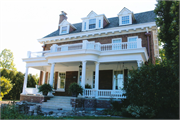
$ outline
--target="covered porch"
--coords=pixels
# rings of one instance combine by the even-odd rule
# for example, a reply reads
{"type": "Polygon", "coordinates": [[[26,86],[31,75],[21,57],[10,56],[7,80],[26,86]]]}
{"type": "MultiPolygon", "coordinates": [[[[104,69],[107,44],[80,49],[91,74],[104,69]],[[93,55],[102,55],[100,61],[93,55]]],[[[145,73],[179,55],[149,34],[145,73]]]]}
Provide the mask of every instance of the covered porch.
{"type": "MultiPolygon", "coordinates": [[[[122,95],[126,92],[123,89],[125,80],[128,75],[129,71],[133,69],[137,69],[138,66],[137,61],[110,62],[104,62],[100,63],[92,61],[86,61],[80,62],[73,62],[55,63],[50,65],[44,66],[35,66],[31,67],[41,71],[39,83],[39,85],[41,85],[45,83],[48,83],[53,86],[53,92],[48,94],[48,96],[72,96],[68,92],[69,85],[74,82],[75,82],[82,86],[84,90],[82,95],[77,96],[80,97],[101,98],[126,98],[126,96],[122,95]],[[86,88],[87,83],[92,88],[86,88]]],[[[38,93],[38,86],[35,88],[27,88],[26,86],[24,94],[29,95],[43,95],[40,93],[38,93]]],[[[27,67],[27,72],[29,68],[30,67],[27,67]]]]}

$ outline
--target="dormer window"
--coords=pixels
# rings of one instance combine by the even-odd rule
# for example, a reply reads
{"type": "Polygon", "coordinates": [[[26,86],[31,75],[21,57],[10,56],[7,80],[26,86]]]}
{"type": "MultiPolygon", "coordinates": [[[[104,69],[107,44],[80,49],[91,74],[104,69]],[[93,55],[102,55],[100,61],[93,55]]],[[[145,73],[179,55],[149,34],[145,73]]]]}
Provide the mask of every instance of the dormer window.
{"type": "Polygon", "coordinates": [[[132,24],[133,22],[133,20],[135,20],[133,13],[134,12],[132,12],[128,9],[124,7],[119,13],[118,15],[119,19],[119,26],[124,25],[132,24]]]}
{"type": "Polygon", "coordinates": [[[129,16],[122,16],[122,24],[129,24],[129,16]]]}
{"type": "Polygon", "coordinates": [[[63,34],[67,33],[67,26],[63,26],[65,27],[62,27],[61,33],[63,34]]]}
{"type": "Polygon", "coordinates": [[[95,30],[104,28],[106,25],[110,23],[109,21],[104,14],[100,14],[100,15],[97,14],[93,11],[91,11],[88,15],[87,17],[82,18],[83,22],[82,23],[82,31],[95,30]]]}
{"type": "Polygon", "coordinates": [[[93,29],[96,28],[96,19],[90,19],[89,22],[89,29],[93,29]]]}

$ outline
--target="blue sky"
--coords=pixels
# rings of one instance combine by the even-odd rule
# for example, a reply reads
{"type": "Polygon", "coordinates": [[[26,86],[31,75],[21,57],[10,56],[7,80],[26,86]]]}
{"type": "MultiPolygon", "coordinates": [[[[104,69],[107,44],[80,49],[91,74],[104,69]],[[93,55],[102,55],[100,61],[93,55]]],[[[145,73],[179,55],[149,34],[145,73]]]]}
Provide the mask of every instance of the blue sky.
{"type": "MultiPolygon", "coordinates": [[[[42,51],[42,44],[38,43],[37,39],[41,38],[54,31],[57,30],[58,26],[59,18],[59,14],[63,11],[67,12],[68,22],[72,23],[78,23],[82,21],[81,18],[86,17],[92,10],[98,14],[105,14],[107,18],[116,17],[119,12],[125,7],[132,11],[134,13],[138,13],[147,11],[154,10],[156,2],[156,0],[1,0],[0,3],[0,52],[5,48],[9,49],[13,52],[14,56],[14,60],[17,70],[24,73],[26,64],[21,59],[27,57],[27,51],[31,51],[33,52],[38,51],[42,51]]],[[[29,73],[35,74],[40,72],[39,70],[31,69],[30,68],[29,73]]]]}

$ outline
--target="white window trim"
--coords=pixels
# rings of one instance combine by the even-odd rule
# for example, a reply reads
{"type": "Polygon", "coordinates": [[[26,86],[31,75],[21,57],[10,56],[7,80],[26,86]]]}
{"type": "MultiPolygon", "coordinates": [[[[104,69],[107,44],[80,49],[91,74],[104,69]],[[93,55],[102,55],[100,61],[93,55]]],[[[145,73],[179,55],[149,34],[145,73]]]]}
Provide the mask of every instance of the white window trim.
{"type": "Polygon", "coordinates": [[[83,20],[82,29],[82,31],[87,31],[99,29],[102,29],[103,28],[103,24],[104,20],[103,17],[94,17],[90,18],[83,20]],[[96,19],[96,24],[95,28],[89,29],[89,20],[91,19],[96,19]],[[99,20],[101,20],[101,24],[99,28],[99,20]],[[86,23],[86,30],[84,29],[85,21],[86,23]]]}
{"type": "Polygon", "coordinates": [[[130,36],[132,37],[127,37],[127,41],[129,42],[129,38],[137,38],[138,40],[138,36],[130,36]]]}
{"type": "Polygon", "coordinates": [[[130,14],[127,15],[119,16],[119,24],[120,26],[125,25],[132,24],[132,15],[130,14]],[[122,24],[122,17],[124,17],[125,16],[129,16],[129,23],[127,24],[122,24]]]}
{"type": "MultiPolygon", "coordinates": [[[[113,81],[112,79],[113,85],[113,90],[116,90],[115,85],[114,76],[114,72],[117,71],[123,71],[123,85],[124,83],[124,68],[121,70],[113,70],[113,81]]],[[[124,89],[124,84],[123,87],[124,89]]]]}
{"type": "Polygon", "coordinates": [[[66,25],[64,26],[60,26],[60,34],[68,34],[69,33],[70,25],[66,25]],[[62,33],[62,27],[67,27],[67,29],[66,33],[62,33]]]}
{"type": "Polygon", "coordinates": [[[119,40],[120,39],[122,43],[122,38],[115,38],[113,39],[112,40],[112,45],[114,40],[119,40]]]}
{"type": "MultiPolygon", "coordinates": [[[[57,88],[56,91],[59,91],[59,92],[65,92],[65,85],[66,85],[66,72],[58,72],[58,79],[59,79],[59,73],[65,73],[65,85],[64,85],[64,89],[60,89],[60,88],[58,88],[58,84],[60,84],[60,83],[58,83],[58,80],[57,80],[57,88]]],[[[59,81],[60,82],[60,81],[59,81]]]]}

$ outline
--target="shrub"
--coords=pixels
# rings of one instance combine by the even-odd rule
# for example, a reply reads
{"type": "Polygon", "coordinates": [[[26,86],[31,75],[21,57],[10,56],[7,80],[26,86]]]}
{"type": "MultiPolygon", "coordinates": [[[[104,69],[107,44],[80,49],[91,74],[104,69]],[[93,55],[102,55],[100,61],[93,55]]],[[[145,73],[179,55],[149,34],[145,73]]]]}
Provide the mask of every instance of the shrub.
{"type": "Polygon", "coordinates": [[[91,85],[87,84],[85,84],[85,88],[87,88],[91,89],[91,85]]]}
{"type": "MultiPolygon", "coordinates": [[[[173,71],[178,71],[178,67],[175,67],[162,63],[158,65],[154,65],[150,64],[147,66],[144,65],[136,70],[131,71],[130,74],[131,77],[127,78],[126,85],[126,89],[125,87],[127,97],[130,101],[130,103],[138,106],[142,106],[144,105],[150,107],[152,107],[153,110],[157,110],[158,112],[162,112],[163,110],[167,110],[167,112],[172,112],[170,111],[174,110],[179,107],[179,82],[178,75],[173,71]]],[[[178,114],[178,111],[174,112],[178,114]]]]}
{"type": "Polygon", "coordinates": [[[72,96],[77,97],[80,93],[82,95],[83,92],[83,88],[81,86],[74,82],[75,83],[70,84],[69,89],[69,93],[73,94],[72,95],[72,96]]]}
{"type": "Polygon", "coordinates": [[[47,95],[49,91],[50,93],[53,89],[51,85],[49,84],[44,84],[40,86],[39,87],[38,89],[40,90],[38,91],[43,93],[43,95],[47,95]]]}
{"type": "Polygon", "coordinates": [[[129,105],[126,109],[126,111],[132,115],[133,116],[137,118],[141,118],[139,117],[144,118],[151,118],[155,116],[155,110],[152,109],[152,108],[145,106],[141,106],[129,105]]]}
{"type": "Polygon", "coordinates": [[[14,86],[12,85],[10,80],[5,78],[6,77],[1,76],[3,77],[0,77],[0,81],[1,93],[0,102],[6,93],[7,95],[12,88],[14,86]]]}

